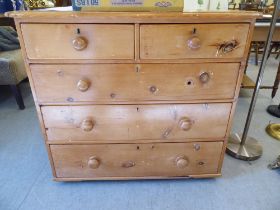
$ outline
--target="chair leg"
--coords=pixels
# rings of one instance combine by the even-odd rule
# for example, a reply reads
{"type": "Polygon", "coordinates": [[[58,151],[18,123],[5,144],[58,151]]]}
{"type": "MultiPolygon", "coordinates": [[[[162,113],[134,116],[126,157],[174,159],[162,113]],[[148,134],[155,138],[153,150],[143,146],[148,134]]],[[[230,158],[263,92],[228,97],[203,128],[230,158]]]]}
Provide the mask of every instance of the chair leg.
{"type": "Polygon", "coordinates": [[[278,58],[280,55],[280,48],[279,51],[276,56],[275,59],[279,59],[278,58]]]}
{"type": "Polygon", "coordinates": [[[18,85],[10,85],[10,87],[12,91],[17,103],[20,110],[26,109],[25,108],[23,100],[21,93],[21,92],[18,85]]]}
{"type": "Polygon", "coordinates": [[[278,69],[275,79],[274,83],[271,97],[274,98],[275,94],[276,95],[280,81],[280,63],[279,61],[278,69]]]}
{"type": "Polygon", "coordinates": [[[258,59],[259,49],[259,45],[256,41],[255,48],[255,65],[259,66],[258,65],[258,59]]]}

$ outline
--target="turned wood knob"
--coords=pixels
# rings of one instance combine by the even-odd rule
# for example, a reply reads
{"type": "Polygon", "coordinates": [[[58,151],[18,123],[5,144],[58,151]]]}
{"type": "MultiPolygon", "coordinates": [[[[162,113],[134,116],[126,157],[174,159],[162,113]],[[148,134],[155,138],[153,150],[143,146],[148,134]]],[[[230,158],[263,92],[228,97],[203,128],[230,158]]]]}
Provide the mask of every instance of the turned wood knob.
{"type": "Polygon", "coordinates": [[[77,86],[78,90],[82,92],[83,92],[89,89],[90,85],[90,82],[88,80],[82,79],[78,81],[77,86]]]}
{"type": "Polygon", "coordinates": [[[80,37],[76,37],[72,42],[74,49],[79,51],[85,49],[87,46],[87,42],[86,38],[79,36],[80,37]]]}
{"type": "Polygon", "coordinates": [[[204,84],[208,82],[210,80],[210,76],[208,72],[204,72],[200,74],[199,78],[200,82],[204,84]]]}
{"type": "Polygon", "coordinates": [[[176,160],[176,164],[178,168],[183,168],[187,166],[189,162],[187,158],[185,157],[177,157],[176,160]]]}
{"type": "Polygon", "coordinates": [[[81,124],[81,129],[84,131],[88,132],[92,130],[94,126],[94,123],[92,119],[86,118],[88,119],[84,119],[81,124]]]}
{"type": "Polygon", "coordinates": [[[98,168],[100,166],[100,162],[97,157],[93,156],[89,158],[88,163],[88,167],[94,169],[98,168]]]}
{"type": "Polygon", "coordinates": [[[192,120],[187,117],[184,117],[180,119],[179,122],[179,126],[182,130],[187,131],[191,129],[193,122],[192,120]]]}
{"type": "Polygon", "coordinates": [[[187,43],[188,47],[193,50],[199,49],[201,47],[201,43],[200,39],[196,36],[194,36],[190,38],[187,43]]]}

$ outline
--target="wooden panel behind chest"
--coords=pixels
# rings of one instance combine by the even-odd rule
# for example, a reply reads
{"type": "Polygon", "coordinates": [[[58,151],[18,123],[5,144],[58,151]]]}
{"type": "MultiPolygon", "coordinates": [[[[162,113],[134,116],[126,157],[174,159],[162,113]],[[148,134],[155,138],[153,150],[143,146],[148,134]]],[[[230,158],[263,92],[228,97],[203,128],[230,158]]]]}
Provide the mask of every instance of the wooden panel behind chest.
{"type": "Polygon", "coordinates": [[[133,177],[156,176],[160,177],[175,176],[186,176],[196,174],[214,174],[218,172],[218,165],[222,149],[223,142],[200,142],[196,143],[172,143],[150,144],[128,144],[84,145],[51,145],[51,149],[57,176],[67,178],[77,178],[81,177],[85,178],[108,177],[133,177]]]}
{"type": "Polygon", "coordinates": [[[112,24],[22,24],[21,28],[27,53],[28,59],[134,59],[134,25],[130,24],[124,24],[120,25],[112,24]],[[84,49],[77,50],[74,48],[73,41],[78,38],[82,38],[86,41],[84,49]]]}
{"type": "Polygon", "coordinates": [[[216,64],[210,63],[208,64],[107,64],[79,65],[31,65],[31,70],[34,80],[38,101],[42,103],[47,102],[77,102],[96,101],[107,102],[124,101],[128,102],[139,101],[182,100],[211,99],[230,99],[234,97],[236,83],[238,78],[239,68],[239,64],[225,63],[216,64]],[[81,82],[87,83],[86,89],[80,89],[81,82]]]}
{"type": "Polygon", "coordinates": [[[246,44],[247,36],[249,29],[249,24],[146,24],[140,26],[140,55],[142,59],[173,59],[196,58],[243,58],[246,44]]]}
{"type": "Polygon", "coordinates": [[[228,120],[231,108],[231,103],[224,104],[219,103],[215,104],[181,104],[159,105],[106,105],[84,106],[46,106],[42,107],[42,112],[44,121],[47,131],[48,140],[64,140],[73,141],[86,140],[90,141],[103,140],[121,140],[164,139],[180,139],[203,138],[223,138],[225,137],[228,120]],[[86,130],[88,125],[91,124],[90,130],[86,130]]]}

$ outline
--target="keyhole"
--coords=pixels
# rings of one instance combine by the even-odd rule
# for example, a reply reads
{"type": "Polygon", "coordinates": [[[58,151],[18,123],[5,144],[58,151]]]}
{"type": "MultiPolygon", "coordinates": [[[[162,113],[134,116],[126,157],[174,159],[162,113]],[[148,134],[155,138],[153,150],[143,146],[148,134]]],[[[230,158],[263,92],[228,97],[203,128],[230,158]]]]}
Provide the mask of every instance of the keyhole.
{"type": "Polygon", "coordinates": [[[185,83],[189,86],[193,85],[193,81],[191,80],[189,80],[185,83]]]}
{"type": "Polygon", "coordinates": [[[195,28],[193,28],[192,34],[196,34],[197,29],[195,28]]]}
{"type": "Polygon", "coordinates": [[[80,30],[81,29],[77,28],[77,34],[80,34],[80,30]]]}

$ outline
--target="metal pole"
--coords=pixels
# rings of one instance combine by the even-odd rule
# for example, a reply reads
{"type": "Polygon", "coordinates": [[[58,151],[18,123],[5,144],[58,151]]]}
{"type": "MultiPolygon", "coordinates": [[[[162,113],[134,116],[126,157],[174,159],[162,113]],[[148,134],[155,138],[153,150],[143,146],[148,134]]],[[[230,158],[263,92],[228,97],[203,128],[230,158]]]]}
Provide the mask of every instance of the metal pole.
{"type": "Polygon", "coordinates": [[[269,33],[266,41],[263,55],[261,64],[253,94],[250,106],[245,125],[243,133],[242,138],[241,144],[244,145],[248,132],[252,117],[256,102],[257,97],[259,92],[260,87],[263,77],[264,70],[267,62],[269,50],[270,50],[270,46],[272,39],[278,16],[278,15],[280,0],[277,0],[276,3],[273,14],[272,19],[272,21],[270,25],[269,33]]]}
{"type": "Polygon", "coordinates": [[[241,139],[239,134],[234,134],[230,136],[227,148],[227,153],[236,158],[244,160],[254,160],[259,158],[262,154],[262,149],[261,145],[259,145],[257,140],[251,137],[247,137],[248,132],[250,125],[257,98],[262,80],[264,71],[267,61],[269,51],[276,23],[278,16],[280,5],[280,0],[275,0],[275,6],[269,30],[268,36],[266,41],[263,55],[256,83],[251,101],[246,121],[243,133],[241,139]]]}

